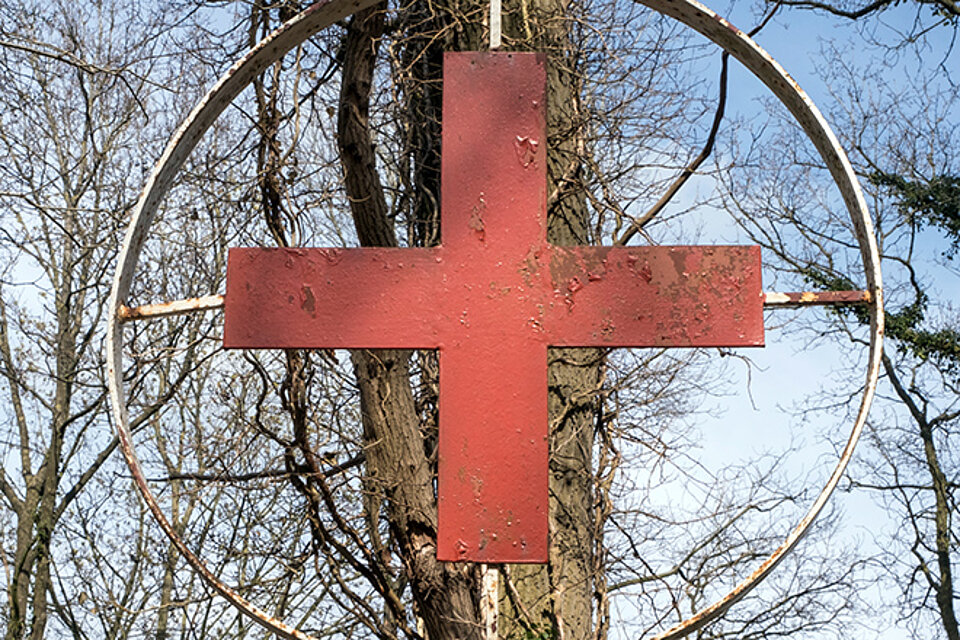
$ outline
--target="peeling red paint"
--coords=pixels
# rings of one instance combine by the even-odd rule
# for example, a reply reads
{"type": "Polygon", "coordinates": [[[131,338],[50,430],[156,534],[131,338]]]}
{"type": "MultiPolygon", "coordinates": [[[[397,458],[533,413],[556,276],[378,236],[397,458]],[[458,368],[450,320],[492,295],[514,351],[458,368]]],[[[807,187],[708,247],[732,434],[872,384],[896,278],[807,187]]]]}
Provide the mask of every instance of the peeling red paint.
{"type": "Polygon", "coordinates": [[[225,347],[428,348],[440,351],[439,559],[487,562],[546,562],[548,549],[547,348],[551,346],[760,346],[763,342],[760,252],[758,247],[555,247],[546,242],[546,148],[535,141],[545,139],[545,57],[539,54],[474,53],[446,55],[442,177],[442,245],[431,249],[232,249],[229,256],[224,339],[225,347]],[[291,291],[301,291],[300,300],[287,301],[291,291]]]}
{"type": "MultiPolygon", "coordinates": [[[[515,147],[518,159],[522,167],[526,168],[536,161],[538,156],[537,151],[539,145],[539,141],[528,136],[516,136],[515,147]]],[[[532,104],[535,110],[539,102],[534,100],[532,104]]]]}

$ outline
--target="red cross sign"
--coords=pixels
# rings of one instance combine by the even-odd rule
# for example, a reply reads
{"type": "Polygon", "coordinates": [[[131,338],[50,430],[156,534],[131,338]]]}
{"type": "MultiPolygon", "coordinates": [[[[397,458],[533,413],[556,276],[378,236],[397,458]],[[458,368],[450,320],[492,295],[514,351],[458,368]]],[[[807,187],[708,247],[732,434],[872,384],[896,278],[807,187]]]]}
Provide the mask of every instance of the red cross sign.
{"type": "Polygon", "coordinates": [[[439,514],[438,559],[495,563],[547,562],[548,484],[547,347],[662,347],[763,346],[760,248],[721,246],[697,247],[559,247],[547,243],[545,57],[537,53],[455,53],[445,57],[442,143],[441,246],[430,248],[291,249],[235,248],[229,254],[225,307],[224,346],[234,348],[438,349],[440,368],[438,491],[439,514]]]}

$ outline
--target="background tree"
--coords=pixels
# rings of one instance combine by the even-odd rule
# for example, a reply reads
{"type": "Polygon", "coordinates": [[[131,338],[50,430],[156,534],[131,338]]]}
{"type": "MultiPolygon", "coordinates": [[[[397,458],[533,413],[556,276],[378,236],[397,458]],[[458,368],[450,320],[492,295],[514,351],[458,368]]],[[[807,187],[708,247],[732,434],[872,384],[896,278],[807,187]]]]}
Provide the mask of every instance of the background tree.
{"type": "MultiPolygon", "coordinates": [[[[956,451],[958,332],[955,306],[956,272],[953,262],[957,242],[958,176],[957,154],[958,96],[952,72],[956,57],[952,42],[956,28],[956,6],[949,2],[909,3],[893,12],[895,3],[875,3],[865,6],[803,2],[783,2],[854,19],[871,56],[852,57],[847,50],[824,46],[822,53],[829,63],[826,79],[836,99],[831,114],[868,192],[880,238],[888,300],[886,352],[883,359],[884,381],[859,463],[849,474],[849,488],[871,494],[891,520],[890,528],[877,533],[875,541],[881,576],[898,597],[899,620],[921,636],[954,638],[958,637],[953,573],[956,563],[955,497],[956,451]],[[902,68],[908,69],[906,77],[890,80],[902,68]],[[885,24],[904,25],[903,29],[884,28],[885,24]]],[[[732,196],[728,201],[749,234],[777,254],[784,277],[813,287],[854,288],[860,280],[848,247],[840,240],[847,231],[834,198],[822,195],[823,168],[805,152],[782,155],[761,152],[759,143],[738,154],[736,162],[745,167],[734,187],[739,193],[746,184],[759,188],[767,203],[732,196]],[[798,251],[798,238],[806,243],[805,251],[798,251]]],[[[856,348],[863,342],[866,319],[861,313],[841,312],[807,328],[820,340],[856,348]]],[[[845,403],[838,392],[813,405],[821,411],[834,411],[845,403]]],[[[784,135],[777,147],[792,138],[784,135]]]]}
{"type": "MultiPolygon", "coordinates": [[[[3,397],[0,490],[4,525],[0,533],[4,579],[0,625],[5,638],[80,637],[118,638],[143,635],[145,628],[164,638],[169,608],[175,605],[177,581],[188,594],[199,586],[177,575],[176,556],[156,554],[156,532],[137,504],[120,460],[113,455],[118,443],[108,422],[102,358],[105,297],[126,217],[136,199],[150,161],[210,76],[182,57],[166,65],[170,32],[184,17],[134,3],[111,2],[80,6],[7,3],[0,6],[3,22],[0,70],[5,83],[0,129],[2,152],[0,226],[0,393],[3,397]],[[149,112],[175,103],[170,119],[149,112]],[[158,611],[158,619],[143,620],[144,611],[158,611]]],[[[135,388],[147,385],[134,413],[134,430],[148,432],[170,469],[182,464],[182,450],[166,448],[159,412],[172,399],[181,409],[181,417],[197,417],[199,363],[195,343],[210,332],[209,321],[172,324],[157,332],[127,381],[135,388]],[[172,350],[185,353],[178,370],[164,355],[172,350]],[[192,404],[173,397],[185,382],[192,404]]],[[[211,284],[196,268],[201,262],[193,259],[184,271],[155,271],[153,281],[173,280],[206,290],[211,284]]],[[[210,527],[209,513],[190,517],[194,504],[187,495],[180,507],[173,496],[174,519],[183,529],[210,527]]],[[[193,248],[194,257],[206,252],[212,241],[190,235],[168,233],[164,241],[193,248]]]]}
{"type": "Polygon", "coordinates": [[[5,455],[0,485],[15,527],[4,531],[7,574],[3,617],[6,638],[42,638],[51,612],[57,611],[69,621],[71,601],[57,598],[54,535],[57,524],[115,446],[96,433],[104,424],[105,389],[101,382],[100,333],[106,273],[112,260],[121,212],[130,207],[128,180],[140,178],[117,170],[121,154],[137,145],[135,124],[140,114],[147,81],[133,70],[123,69],[125,52],[150,54],[150,42],[112,28],[122,15],[89,8],[63,11],[52,25],[44,25],[28,7],[4,5],[4,24],[13,27],[12,40],[3,50],[4,97],[0,142],[4,159],[2,175],[2,300],[0,304],[0,358],[4,391],[5,455]],[[99,40],[90,34],[98,27],[106,33],[99,40]]]}
{"type": "MultiPolygon", "coordinates": [[[[4,379],[12,410],[3,412],[5,523],[30,531],[21,547],[11,532],[4,539],[7,635],[95,637],[249,637],[254,626],[205,592],[135,504],[103,411],[98,321],[123,218],[164,140],[208,85],[239,55],[300,8],[294,1],[236,3],[98,4],[82,8],[32,4],[4,6],[3,69],[12,86],[0,136],[6,146],[3,240],[4,379]],[[33,470],[17,460],[50,452],[50,480],[31,507],[24,501],[33,470]],[[66,417],[52,418],[55,394],[62,388],[69,400],[66,417]],[[30,291],[43,291],[58,304],[33,304],[30,291]]],[[[125,342],[127,391],[147,474],[177,529],[224,580],[269,611],[320,637],[479,637],[479,568],[435,562],[437,361],[432,351],[222,353],[215,314],[131,324],[125,342]]],[[[170,300],[220,291],[227,246],[433,246],[440,236],[439,173],[443,51],[485,48],[485,2],[382,4],[331,28],[272,66],[225,114],[191,157],[153,227],[130,303],[170,300]]],[[[726,373],[713,353],[699,352],[556,350],[550,354],[552,556],[546,568],[500,567],[503,637],[598,638],[659,630],[707,603],[772,550],[805,502],[803,479],[786,475],[781,450],[754,464],[708,465],[698,460],[696,423],[726,373]]],[[[550,61],[549,152],[550,240],[557,244],[688,242],[718,201],[715,192],[696,193],[709,177],[738,180],[724,163],[708,170],[718,133],[740,135],[744,125],[725,116],[727,68],[719,52],[633,2],[520,0],[504,3],[506,48],[545,51],[550,61]]],[[[861,618],[857,590],[869,577],[863,559],[825,542],[842,521],[826,518],[785,570],[701,637],[839,634],[861,618]]],[[[760,224],[780,224],[783,207],[752,212],[760,224]]],[[[880,173],[918,179],[897,168],[880,173]]]]}

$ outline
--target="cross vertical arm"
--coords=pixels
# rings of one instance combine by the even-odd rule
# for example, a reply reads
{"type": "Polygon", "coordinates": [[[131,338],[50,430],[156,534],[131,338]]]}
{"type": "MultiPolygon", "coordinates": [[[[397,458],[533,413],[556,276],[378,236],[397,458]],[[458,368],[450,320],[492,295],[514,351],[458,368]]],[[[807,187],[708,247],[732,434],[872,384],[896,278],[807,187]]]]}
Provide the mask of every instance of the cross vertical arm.
{"type": "Polygon", "coordinates": [[[457,320],[448,326],[440,351],[439,452],[438,504],[439,508],[438,559],[497,563],[547,562],[548,525],[547,354],[538,312],[542,276],[536,270],[537,255],[544,250],[546,234],[546,76],[544,55],[515,53],[447,53],[444,63],[443,139],[441,216],[443,249],[454,294],[444,302],[448,316],[457,320]]]}

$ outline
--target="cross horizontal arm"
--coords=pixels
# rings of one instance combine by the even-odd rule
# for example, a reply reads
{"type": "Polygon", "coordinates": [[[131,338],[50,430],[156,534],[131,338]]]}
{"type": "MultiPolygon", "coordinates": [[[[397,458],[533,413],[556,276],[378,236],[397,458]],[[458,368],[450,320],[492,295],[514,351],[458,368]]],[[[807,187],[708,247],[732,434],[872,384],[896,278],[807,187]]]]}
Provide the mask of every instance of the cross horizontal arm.
{"type": "Polygon", "coordinates": [[[224,326],[224,347],[234,348],[438,348],[439,340],[430,311],[436,304],[443,283],[439,252],[429,249],[367,248],[361,249],[286,249],[234,248],[229,251],[224,326]]]}
{"type": "Polygon", "coordinates": [[[631,248],[592,247],[553,247],[549,267],[555,299],[547,326],[550,346],[687,347],[735,347],[762,346],[764,342],[760,250],[757,246],[647,246],[631,248]]]}

